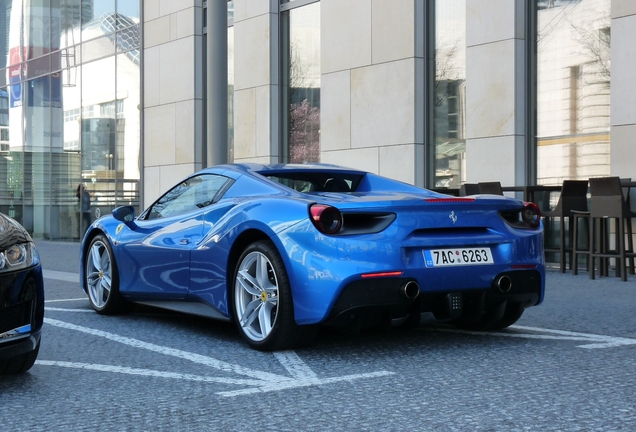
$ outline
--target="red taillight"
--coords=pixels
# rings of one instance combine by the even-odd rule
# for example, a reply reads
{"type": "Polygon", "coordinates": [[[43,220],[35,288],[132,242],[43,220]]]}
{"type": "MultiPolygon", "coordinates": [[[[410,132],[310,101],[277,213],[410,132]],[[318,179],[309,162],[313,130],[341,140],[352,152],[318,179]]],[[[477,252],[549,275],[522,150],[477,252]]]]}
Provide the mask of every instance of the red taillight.
{"type": "Polygon", "coordinates": [[[322,204],[314,204],[310,206],[310,215],[313,223],[319,231],[325,234],[335,234],[342,228],[342,216],[340,212],[337,208],[322,204]]]}
{"type": "Polygon", "coordinates": [[[539,226],[540,222],[540,212],[539,207],[535,204],[527,201],[524,205],[521,216],[524,223],[530,227],[535,228],[539,226]]]}
{"type": "Polygon", "coordinates": [[[367,279],[369,278],[394,277],[398,277],[402,275],[404,271],[394,271],[390,272],[386,272],[370,273],[363,274],[362,273],[361,278],[367,279]]]}

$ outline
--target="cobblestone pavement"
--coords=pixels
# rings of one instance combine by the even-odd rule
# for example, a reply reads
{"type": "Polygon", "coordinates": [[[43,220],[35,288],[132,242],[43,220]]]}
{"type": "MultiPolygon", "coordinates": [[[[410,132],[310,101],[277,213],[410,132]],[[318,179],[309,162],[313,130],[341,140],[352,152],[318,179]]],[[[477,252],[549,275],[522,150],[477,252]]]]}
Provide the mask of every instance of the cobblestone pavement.
{"type": "Polygon", "coordinates": [[[144,308],[125,316],[105,317],[93,313],[78,283],[78,243],[38,241],[46,279],[47,311],[42,346],[36,365],[26,375],[0,378],[0,431],[75,430],[287,430],[291,431],[362,430],[505,431],[636,431],[636,394],[634,390],[636,371],[636,275],[623,282],[615,276],[591,280],[584,273],[577,276],[548,271],[545,304],[527,310],[515,327],[500,333],[460,332],[449,328],[424,326],[413,330],[370,331],[355,335],[323,330],[314,345],[307,349],[267,354],[248,349],[231,324],[144,308]]]}

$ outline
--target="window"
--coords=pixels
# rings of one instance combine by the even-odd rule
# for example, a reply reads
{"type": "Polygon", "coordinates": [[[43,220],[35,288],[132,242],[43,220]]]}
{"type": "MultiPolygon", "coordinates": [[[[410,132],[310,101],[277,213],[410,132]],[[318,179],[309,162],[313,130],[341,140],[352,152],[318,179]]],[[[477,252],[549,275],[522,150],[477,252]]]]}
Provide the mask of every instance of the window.
{"type": "Polygon", "coordinates": [[[293,7],[293,3],[286,2],[287,10],[281,13],[281,45],[285,51],[282,60],[282,110],[283,116],[282,153],[283,161],[293,163],[316,162],[320,161],[320,22],[320,2],[308,4],[300,3],[301,7],[293,7]]]}
{"type": "Polygon", "coordinates": [[[586,179],[610,174],[610,20],[611,0],[561,0],[547,1],[537,0],[536,32],[537,50],[537,183],[545,185],[560,185],[564,179],[586,179]]]}
{"type": "Polygon", "coordinates": [[[228,178],[215,175],[199,175],[190,178],[184,181],[172,189],[163,196],[142,215],[140,219],[155,219],[180,215],[199,209],[206,207],[215,202],[221,197],[217,196],[222,188],[229,180],[228,178]]]}
{"type": "Polygon", "coordinates": [[[439,188],[458,188],[461,183],[465,182],[465,126],[466,104],[465,100],[466,88],[466,0],[435,0],[431,15],[432,25],[434,29],[434,54],[435,58],[434,71],[429,71],[432,82],[431,88],[433,95],[431,106],[432,118],[428,120],[432,127],[432,145],[430,149],[433,177],[431,186],[439,188]]]}

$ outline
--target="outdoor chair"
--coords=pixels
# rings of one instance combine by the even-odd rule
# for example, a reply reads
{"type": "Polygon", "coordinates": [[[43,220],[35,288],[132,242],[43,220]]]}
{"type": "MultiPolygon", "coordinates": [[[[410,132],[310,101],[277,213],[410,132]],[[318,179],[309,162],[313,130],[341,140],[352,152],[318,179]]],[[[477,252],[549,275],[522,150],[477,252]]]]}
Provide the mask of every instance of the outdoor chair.
{"type": "Polygon", "coordinates": [[[566,269],[566,256],[567,254],[569,267],[571,270],[578,264],[574,259],[573,249],[574,239],[574,218],[572,211],[580,211],[587,212],[588,208],[587,197],[588,185],[588,181],[582,180],[565,180],[562,185],[562,189],[556,207],[552,210],[546,211],[542,211],[542,215],[548,226],[552,226],[551,222],[558,217],[559,221],[559,240],[558,247],[554,248],[545,248],[545,252],[558,252],[560,256],[560,269],[561,273],[565,273],[566,269]],[[566,218],[567,220],[567,231],[566,228],[566,218]],[[567,232],[567,242],[566,239],[566,230],[567,232]]]}
{"type": "Polygon", "coordinates": [[[459,196],[462,196],[475,195],[480,193],[480,189],[478,184],[474,183],[465,183],[460,186],[459,192],[459,196]]]}
{"type": "MultiPolygon", "coordinates": [[[[580,212],[575,217],[587,218],[589,224],[588,251],[579,250],[576,243],[573,254],[574,263],[578,254],[587,254],[589,258],[588,271],[590,279],[595,279],[595,265],[598,258],[599,275],[604,276],[608,275],[608,261],[614,258],[616,266],[616,275],[621,277],[622,282],[627,280],[627,269],[626,260],[634,256],[632,238],[631,213],[623,193],[623,188],[619,177],[590,178],[590,188],[591,196],[589,213],[580,212]],[[613,219],[616,223],[612,233],[610,223],[613,219]],[[626,235],[628,239],[626,245],[626,235]]],[[[634,267],[630,264],[630,273],[634,274],[634,267]]],[[[572,274],[576,274],[575,269],[572,274]]]]}
{"type": "Polygon", "coordinates": [[[497,182],[480,182],[478,183],[479,189],[479,193],[482,194],[486,194],[503,195],[502,187],[500,182],[496,181],[497,182]]]}

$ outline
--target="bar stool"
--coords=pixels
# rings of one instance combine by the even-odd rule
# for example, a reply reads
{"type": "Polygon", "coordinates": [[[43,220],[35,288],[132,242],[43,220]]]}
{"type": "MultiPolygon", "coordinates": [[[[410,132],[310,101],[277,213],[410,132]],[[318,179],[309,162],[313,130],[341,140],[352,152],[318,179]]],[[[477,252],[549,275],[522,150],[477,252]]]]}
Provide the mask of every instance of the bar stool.
{"type": "Polygon", "coordinates": [[[465,183],[460,186],[459,192],[459,196],[462,196],[475,195],[480,193],[479,186],[478,184],[474,183],[465,183]]]}
{"type": "MultiPolygon", "coordinates": [[[[626,247],[626,235],[631,236],[632,232],[631,221],[631,215],[625,199],[623,195],[623,191],[619,177],[590,178],[590,189],[591,193],[589,223],[589,264],[588,269],[590,278],[595,279],[595,260],[599,259],[599,273],[603,276],[607,275],[608,259],[616,259],[616,273],[623,281],[627,281],[627,273],[626,260],[633,255],[633,246],[626,247]],[[617,221],[613,235],[614,248],[608,247],[613,233],[607,234],[611,219],[617,221]],[[597,222],[599,229],[596,233],[597,222]]],[[[635,271],[630,264],[630,272],[635,271]]]]}
{"type": "Polygon", "coordinates": [[[577,276],[578,272],[578,260],[580,254],[586,256],[586,268],[589,273],[590,261],[590,231],[589,227],[590,223],[590,211],[576,210],[572,210],[573,227],[572,256],[573,262],[571,266],[572,274],[577,276]],[[586,243],[583,247],[579,247],[579,234],[578,227],[581,220],[585,225],[585,229],[584,231],[586,243]]]}
{"type": "Polygon", "coordinates": [[[542,211],[541,216],[547,219],[559,218],[560,227],[559,244],[557,248],[543,248],[547,252],[558,252],[560,255],[560,269],[561,273],[565,273],[566,269],[566,255],[568,255],[569,266],[571,270],[578,264],[574,259],[574,226],[575,219],[572,211],[587,212],[588,207],[587,200],[588,181],[582,180],[565,180],[562,185],[561,193],[557,204],[554,210],[546,211],[542,211]],[[565,221],[567,217],[567,230],[568,234],[567,243],[565,237],[566,225],[565,221]]]}
{"type": "Polygon", "coordinates": [[[479,187],[479,193],[482,194],[486,194],[503,195],[502,187],[500,182],[496,181],[497,182],[480,182],[478,183],[479,187]]]}
{"type": "Polygon", "coordinates": [[[636,218],[636,212],[632,211],[631,209],[630,188],[631,178],[621,178],[620,180],[623,192],[626,209],[626,217],[631,220],[625,222],[628,229],[628,234],[627,238],[628,242],[627,246],[627,250],[632,253],[628,253],[628,267],[630,270],[630,274],[635,274],[636,269],[635,262],[635,255],[634,251],[632,230],[631,219],[636,218]]]}

